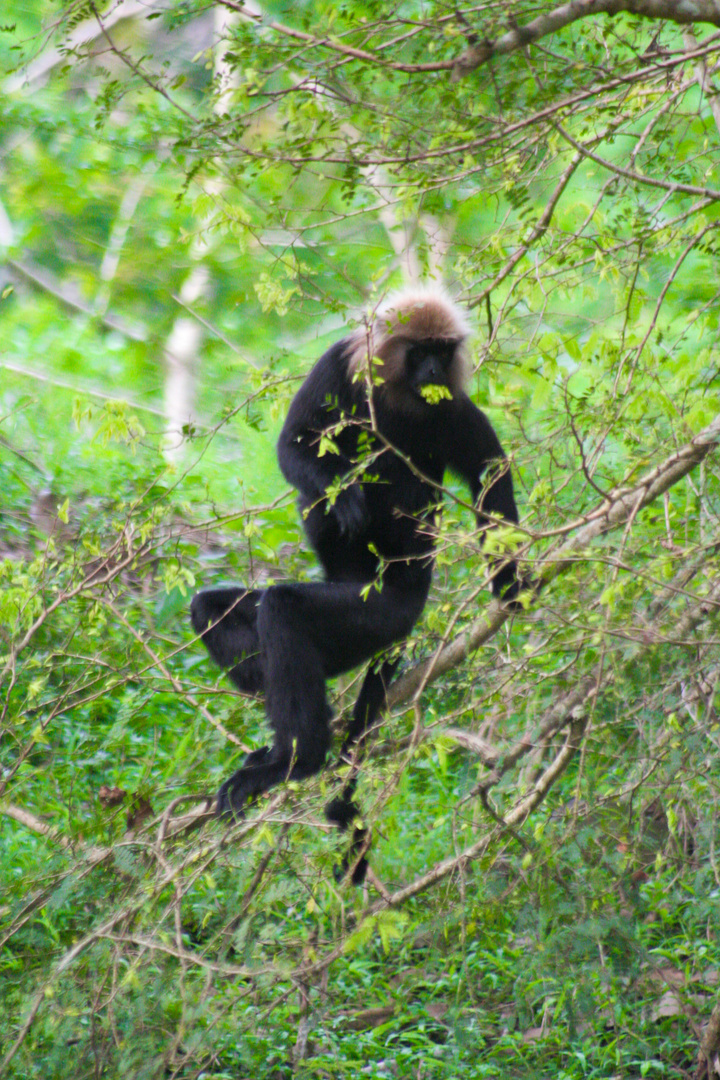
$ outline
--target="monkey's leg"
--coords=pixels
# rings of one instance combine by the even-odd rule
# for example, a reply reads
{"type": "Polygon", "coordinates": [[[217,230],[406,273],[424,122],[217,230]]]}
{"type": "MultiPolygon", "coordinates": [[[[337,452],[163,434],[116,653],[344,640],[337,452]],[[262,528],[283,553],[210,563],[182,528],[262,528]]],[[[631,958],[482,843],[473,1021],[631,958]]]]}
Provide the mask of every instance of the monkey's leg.
{"type": "Polygon", "coordinates": [[[238,688],[246,693],[256,695],[263,692],[265,685],[257,628],[257,610],[265,590],[248,590],[242,587],[233,586],[204,590],[195,595],[191,603],[191,621],[196,633],[200,635],[214,661],[222,667],[230,669],[228,674],[238,688]]]}
{"type": "MultiPolygon", "coordinates": [[[[218,813],[238,812],[247,801],[286,778],[299,779],[312,775],[323,766],[330,742],[330,714],[325,691],[325,678],[355,667],[407,634],[423,608],[426,592],[420,590],[410,597],[405,590],[367,588],[363,583],[317,583],[270,587],[264,594],[258,610],[257,632],[265,679],[267,712],[274,734],[274,745],[262,759],[245,765],[222,786],[218,800],[218,813]]],[[[366,725],[368,711],[380,692],[375,677],[368,684],[361,711],[366,725]]]]}
{"type": "MultiPolygon", "coordinates": [[[[340,752],[340,763],[350,761],[351,767],[340,794],[327,805],[325,811],[326,818],[344,832],[361,813],[354,799],[359,773],[358,758],[362,755],[364,748],[363,744],[352,754],[353,745],[360,739],[364,745],[364,737],[375,725],[384,706],[388,687],[400,661],[398,656],[384,661],[380,666],[374,665],[367,672],[353,711],[353,717],[340,752]]],[[[366,846],[367,829],[356,827],[353,831],[351,844],[342,862],[338,876],[341,880],[351,868],[352,884],[361,884],[364,880],[368,865],[366,846]]]]}
{"type": "Polygon", "coordinates": [[[340,754],[342,758],[348,756],[353,744],[360,739],[375,725],[379,715],[384,706],[388,687],[401,659],[396,656],[391,659],[384,659],[380,665],[373,665],[367,672],[353,711],[353,718],[349,726],[340,754]]]}
{"type": "Polygon", "coordinates": [[[266,702],[275,736],[273,745],[250,753],[241,767],[222,785],[218,794],[216,814],[241,816],[245,804],[284,780],[301,780],[322,769],[330,742],[330,710],[326,700],[323,669],[316,651],[306,639],[295,639],[285,631],[272,640],[271,645],[262,647],[266,660],[267,688],[266,702]]]}
{"type": "MultiPolygon", "coordinates": [[[[392,586],[384,585],[381,590],[358,583],[330,582],[320,586],[310,586],[311,592],[300,592],[287,597],[288,608],[295,604],[300,624],[312,613],[308,629],[315,637],[316,645],[325,663],[326,675],[332,675],[356,666],[409,634],[425,604],[430,574],[425,578],[413,577],[412,585],[392,586]]],[[[341,750],[341,758],[348,759],[353,745],[375,725],[385,702],[387,688],[399,664],[399,658],[394,656],[371,667],[367,673],[353,711],[353,717],[341,750]]],[[[353,799],[359,772],[358,764],[355,760],[341,792],[326,808],[326,817],[345,832],[359,813],[353,799]]],[[[352,881],[358,885],[365,877],[367,862],[363,849],[367,847],[367,835],[364,829],[356,828],[339,876],[344,877],[348,868],[352,866],[352,881]]]]}
{"type": "Polygon", "coordinates": [[[314,606],[307,604],[308,594],[323,586],[286,585],[273,587],[266,591],[259,606],[256,629],[266,685],[266,707],[274,735],[273,745],[261,756],[252,755],[222,786],[218,795],[217,814],[240,813],[245,803],[286,779],[302,779],[315,773],[323,766],[330,743],[330,711],[325,694],[325,667],[321,653],[313,640],[308,623],[320,617],[314,606]],[[299,593],[304,602],[297,602],[299,593]]]}

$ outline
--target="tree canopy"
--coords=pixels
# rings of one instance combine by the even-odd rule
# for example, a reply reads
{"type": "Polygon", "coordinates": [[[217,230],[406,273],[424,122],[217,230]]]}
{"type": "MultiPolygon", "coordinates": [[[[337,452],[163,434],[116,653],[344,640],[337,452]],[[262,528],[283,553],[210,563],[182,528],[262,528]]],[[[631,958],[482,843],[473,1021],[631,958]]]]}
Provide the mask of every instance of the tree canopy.
{"type": "MultiPolygon", "coordinates": [[[[51,4],[32,0],[3,14],[0,152],[0,464],[0,1076],[277,1077],[690,1076],[720,1076],[718,865],[719,479],[720,6],[713,0],[583,0],[473,4],[158,0],[51,4]],[[432,602],[414,634],[357,792],[373,839],[370,880],[361,891],[335,880],[343,846],[321,813],[340,780],[336,772],[278,789],[231,828],[211,818],[212,795],[246,751],[265,741],[263,705],[234,693],[191,634],[187,611],[193,589],[225,580],[262,584],[318,577],[273,447],[290,399],[315,358],[398,287],[415,281],[441,281],[473,318],[471,397],[490,415],[511,458],[522,523],[480,537],[463,489],[447,484],[432,602]],[[512,549],[541,590],[524,611],[512,613],[489,598],[487,556],[512,549]]],[[[333,687],[340,726],[359,686],[354,675],[333,687]]]]}

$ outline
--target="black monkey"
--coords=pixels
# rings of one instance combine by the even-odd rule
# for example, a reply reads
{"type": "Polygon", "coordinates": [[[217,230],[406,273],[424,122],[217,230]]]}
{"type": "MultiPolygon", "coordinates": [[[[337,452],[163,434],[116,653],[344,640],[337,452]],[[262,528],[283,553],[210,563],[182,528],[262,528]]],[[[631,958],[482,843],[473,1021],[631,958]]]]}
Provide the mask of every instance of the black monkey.
{"type": "MultiPolygon", "coordinates": [[[[192,624],[213,657],[245,693],[264,692],[274,743],[253,752],[218,791],[217,813],[241,812],[245,802],[283,780],[305,778],[322,768],[330,743],[330,714],[324,681],[376,657],[364,680],[343,748],[343,753],[375,723],[399,659],[383,652],[408,635],[423,610],[429,591],[434,558],[433,522],[446,469],[468,482],[479,524],[493,514],[515,524],[518,519],[509,467],[490,420],[464,394],[466,321],[445,293],[420,289],[395,297],[370,323],[329,348],[308,375],[291,404],[278,444],[279,464],[286,479],[298,489],[305,530],[325,572],[325,582],[284,584],[261,590],[226,587],[201,591],[191,601],[192,624]]],[[[354,815],[354,776],[327,811],[329,818],[345,829],[354,815]]],[[[519,588],[514,561],[505,561],[490,582],[495,596],[512,600],[519,588]]]]}

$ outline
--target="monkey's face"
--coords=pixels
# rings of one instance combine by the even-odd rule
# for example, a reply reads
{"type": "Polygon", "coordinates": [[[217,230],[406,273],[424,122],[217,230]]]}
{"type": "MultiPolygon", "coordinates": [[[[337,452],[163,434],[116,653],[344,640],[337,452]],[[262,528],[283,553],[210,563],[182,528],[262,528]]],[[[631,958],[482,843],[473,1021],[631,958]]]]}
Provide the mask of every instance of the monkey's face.
{"type": "Polygon", "coordinates": [[[457,356],[458,342],[445,339],[427,339],[420,342],[408,342],[405,357],[405,374],[408,386],[415,395],[429,404],[434,404],[443,399],[451,397],[457,386],[457,356]]]}

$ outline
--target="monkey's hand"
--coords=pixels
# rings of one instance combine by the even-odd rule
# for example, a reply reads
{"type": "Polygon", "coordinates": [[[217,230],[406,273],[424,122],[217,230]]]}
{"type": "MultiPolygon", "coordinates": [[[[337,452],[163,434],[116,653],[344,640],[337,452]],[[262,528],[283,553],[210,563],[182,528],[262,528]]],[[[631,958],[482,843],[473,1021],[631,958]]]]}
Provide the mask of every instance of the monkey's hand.
{"type": "Polygon", "coordinates": [[[369,516],[365,497],[362,487],[358,484],[353,484],[339,491],[330,512],[335,518],[341,534],[350,537],[354,537],[361,533],[368,523],[369,516]]]}

